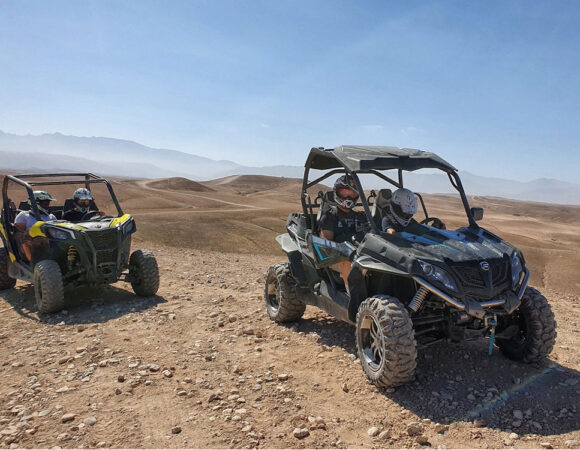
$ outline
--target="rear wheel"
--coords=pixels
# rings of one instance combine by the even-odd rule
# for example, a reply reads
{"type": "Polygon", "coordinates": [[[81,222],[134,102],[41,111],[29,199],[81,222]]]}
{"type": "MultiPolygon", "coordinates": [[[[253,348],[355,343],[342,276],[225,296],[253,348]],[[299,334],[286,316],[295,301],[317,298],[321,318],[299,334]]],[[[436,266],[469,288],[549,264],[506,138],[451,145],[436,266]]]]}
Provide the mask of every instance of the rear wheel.
{"type": "Polygon", "coordinates": [[[10,277],[8,273],[8,267],[10,263],[7,248],[0,248],[0,290],[4,290],[13,288],[16,283],[16,279],[10,277]]]}
{"type": "Polygon", "coordinates": [[[300,319],[305,311],[306,305],[297,298],[295,283],[290,272],[288,263],[275,264],[269,268],[266,276],[265,289],[265,301],[269,318],[276,322],[285,322],[296,321],[300,319]]]}
{"type": "Polygon", "coordinates": [[[42,260],[35,265],[34,272],[34,287],[37,306],[40,313],[54,313],[64,309],[64,293],[62,275],[60,267],[56,261],[50,260],[42,260]]]}
{"type": "Polygon", "coordinates": [[[363,370],[370,381],[380,387],[392,387],[404,384],[413,379],[416,366],[417,351],[412,322],[403,304],[396,298],[384,295],[378,295],[365,300],[359,307],[356,319],[356,341],[358,354],[363,370]]]}
{"type": "Polygon", "coordinates": [[[132,253],[129,260],[129,275],[132,287],[134,291],[138,296],[147,297],[155,295],[157,293],[159,286],[159,272],[157,262],[153,253],[149,250],[138,250],[132,253]]]}
{"type": "Polygon", "coordinates": [[[516,332],[506,339],[497,338],[496,342],[502,353],[511,359],[528,363],[538,361],[548,356],[554,347],[556,336],[556,322],[551,308],[546,298],[536,289],[527,287],[519,307],[513,314],[505,319],[502,324],[503,329],[513,328],[516,332]]]}

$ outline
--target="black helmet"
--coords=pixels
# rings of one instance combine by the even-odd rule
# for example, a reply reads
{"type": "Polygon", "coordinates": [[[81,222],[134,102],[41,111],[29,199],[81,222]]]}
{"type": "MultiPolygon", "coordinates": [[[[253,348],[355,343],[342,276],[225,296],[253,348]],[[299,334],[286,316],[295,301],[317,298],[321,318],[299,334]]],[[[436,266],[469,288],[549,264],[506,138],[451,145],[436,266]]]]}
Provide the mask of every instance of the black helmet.
{"type": "Polygon", "coordinates": [[[347,174],[342,176],[337,179],[334,185],[334,197],[337,204],[347,209],[351,209],[355,206],[359,196],[353,177],[347,174]],[[355,193],[355,197],[342,197],[340,191],[343,189],[347,189],[352,191],[355,193]]]}

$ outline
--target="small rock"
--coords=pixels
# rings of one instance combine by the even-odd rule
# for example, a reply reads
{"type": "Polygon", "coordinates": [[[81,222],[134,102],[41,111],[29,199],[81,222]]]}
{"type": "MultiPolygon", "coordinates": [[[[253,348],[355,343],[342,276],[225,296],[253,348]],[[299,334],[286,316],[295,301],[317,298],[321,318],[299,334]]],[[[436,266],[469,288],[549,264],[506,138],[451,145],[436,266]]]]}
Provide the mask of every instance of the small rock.
{"type": "Polygon", "coordinates": [[[519,428],[522,424],[522,421],[520,420],[515,420],[512,422],[512,426],[515,428],[519,428]]]}
{"type": "Polygon", "coordinates": [[[485,427],[486,425],[486,423],[484,419],[476,419],[473,421],[473,425],[478,428],[485,427]]]}
{"type": "Polygon", "coordinates": [[[126,380],[125,379],[124,375],[118,375],[117,380],[118,382],[122,383],[126,380]]]}
{"type": "Polygon", "coordinates": [[[187,391],[183,390],[179,390],[178,392],[177,390],[177,395],[180,396],[185,396],[187,395],[187,391]]]}
{"type": "Polygon", "coordinates": [[[102,441],[101,441],[97,443],[96,447],[98,448],[102,448],[106,446],[106,442],[102,441]]]}
{"type": "Polygon", "coordinates": [[[76,416],[76,414],[72,413],[66,413],[61,417],[61,421],[62,423],[66,423],[72,421],[76,416]]]}
{"type": "Polygon", "coordinates": [[[541,448],[549,449],[553,449],[553,446],[548,442],[542,442],[539,444],[541,448]]]}
{"type": "Polygon", "coordinates": [[[308,429],[304,428],[295,428],[293,431],[293,436],[298,439],[302,439],[307,437],[310,433],[308,429]]]}
{"type": "Polygon", "coordinates": [[[367,434],[372,437],[374,437],[378,435],[379,433],[379,429],[376,427],[372,427],[367,430],[367,434]]]}
{"type": "Polygon", "coordinates": [[[386,431],[382,431],[378,436],[378,439],[382,440],[386,440],[386,439],[390,438],[390,432],[388,430],[384,430],[386,431]]]}
{"type": "Polygon", "coordinates": [[[519,435],[517,433],[511,432],[513,433],[510,433],[508,437],[509,437],[510,440],[515,440],[519,438],[519,435]]]}
{"type": "Polygon", "coordinates": [[[177,434],[181,433],[182,430],[181,427],[177,426],[173,426],[175,427],[172,427],[171,432],[173,434],[177,434]]]}
{"type": "Polygon", "coordinates": [[[120,395],[122,393],[121,389],[117,388],[114,390],[114,391],[116,395],[120,395]]]}
{"type": "Polygon", "coordinates": [[[410,436],[418,436],[422,434],[423,433],[423,429],[421,425],[417,423],[411,423],[407,428],[407,434],[410,436]]]}
{"type": "Polygon", "coordinates": [[[571,448],[579,448],[580,446],[580,445],[579,441],[575,440],[566,440],[565,443],[566,447],[571,448]]]}
{"type": "Polygon", "coordinates": [[[233,314],[230,314],[228,317],[229,322],[233,323],[234,322],[237,320],[237,316],[233,314]]]}
{"type": "Polygon", "coordinates": [[[86,417],[83,422],[85,425],[92,426],[96,424],[97,420],[95,417],[91,416],[87,417],[86,417]]]}
{"type": "Polygon", "coordinates": [[[162,373],[165,377],[170,378],[174,375],[173,374],[170,370],[164,370],[162,373]]]}
{"type": "Polygon", "coordinates": [[[518,420],[522,420],[524,417],[524,415],[522,411],[520,410],[514,410],[513,413],[514,418],[518,420]]]}
{"type": "Polygon", "coordinates": [[[278,375],[278,380],[281,381],[287,381],[289,377],[289,375],[284,373],[278,375]]]}
{"type": "Polygon", "coordinates": [[[160,370],[160,366],[156,364],[150,364],[149,366],[149,370],[152,372],[158,372],[160,370]]]}
{"type": "Polygon", "coordinates": [[[446,432],[449,428],[449,426],[445,424],[436,423],[434,427],[435,432],[442,434],[446,432]]]}
{"type": "Polygon", "coordinates": [[[57,438],[59,441],[63,442],[67,441],[71,439],[71,436],[67,433],[60,433],[57,438]]]}
{"type": "Polygon", "coordinates": [[[347,383],[342,383],[342,390],[346,393],[350,392],[349,391],[349,389],[347,383]]]}
{"type": "Polygon", "coordinates": [[[422,435],[415,437],[415,442],[416,442],[421,445],[430,445],[429,441],[427,436],[422,435]]]}

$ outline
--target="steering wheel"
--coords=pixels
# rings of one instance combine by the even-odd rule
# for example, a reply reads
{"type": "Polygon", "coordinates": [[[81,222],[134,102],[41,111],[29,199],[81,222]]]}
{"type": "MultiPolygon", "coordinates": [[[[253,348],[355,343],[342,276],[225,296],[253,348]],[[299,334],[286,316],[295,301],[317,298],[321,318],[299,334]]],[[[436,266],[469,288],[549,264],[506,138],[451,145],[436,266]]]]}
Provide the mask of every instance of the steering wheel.
{"type": "Polygon", "coordinates": [[[446,228],[445,224],[438,218],[436,217],[430,217],[425,219],[420,222],[422,224],[429,225],[430,222],[432,222],[431,226],[435,228],[445,230],[446,228]]]}

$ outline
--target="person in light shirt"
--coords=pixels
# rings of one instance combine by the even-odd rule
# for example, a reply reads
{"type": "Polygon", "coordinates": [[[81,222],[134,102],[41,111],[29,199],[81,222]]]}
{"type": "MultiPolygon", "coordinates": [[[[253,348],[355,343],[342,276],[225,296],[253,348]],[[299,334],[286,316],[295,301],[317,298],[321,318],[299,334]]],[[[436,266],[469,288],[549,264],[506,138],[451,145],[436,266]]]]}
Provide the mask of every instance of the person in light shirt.
{"type": "MultiPolygon", "coordinates": [[[[50,202],[56,200],[48,193],[44,191],[34,191],[34,196],[40,214],[40,218],[36,218],[31,211],[22,211],[16,217],[14,225],[16,229],[16,233],[15,237],[19,244],[21,253],[28,262],[34,263],[38,262],[49,248],[49,242],[48,238],[40,236],[33,238],[29,232],[31,227],[38,221],[46,222],[57,221],[56,217],[49,212],[50,202]]],[[[29,205],[32,206],[29,200],[29,205]]]]}

